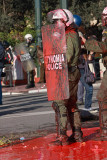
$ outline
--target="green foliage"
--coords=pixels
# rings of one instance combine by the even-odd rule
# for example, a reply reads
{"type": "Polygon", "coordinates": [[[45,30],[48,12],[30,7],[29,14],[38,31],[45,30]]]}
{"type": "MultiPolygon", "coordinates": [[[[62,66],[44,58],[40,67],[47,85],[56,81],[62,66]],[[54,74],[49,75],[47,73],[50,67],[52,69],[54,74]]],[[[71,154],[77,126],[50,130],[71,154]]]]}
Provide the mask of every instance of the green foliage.
{"type": "MultiPolygon", "coordinates": [[[[97,21],[98,24],[100,20],[101,23],[101,14],[103,10],[104,6],[104,5],[103,6],[100,2],[99,4],[100,0],[93,0],[95,1],[91,0],[86,0],[88,1],[82,0],[72,0],[72,3],[70,7],[68,8],[73,12],[71,13],[76,14],[80,16],[81,16],[83,24],[87,27],[91,26],[90,25],[90,21],[91,21],[95,18],[97,21]]],[[[104,2],[102,3],[104,4],[104,2]]]]}
{"type": "Polygon", "coordinates": [[[4,32],[0,32],[0,41],[2,41],[7,40],[10,44],[10,45],[14,47],[17,43],[20,43],[24,41],[24,36],[29,33],[29,34],[33,34],[32,35],[35,39],[36,33],[37,32],[33,29],[29,29],[31,28],[26,27],[24,31],[22,32],[15,30],[11,30],[8,34],[4,32]]]}
{"type": "Polygon", "coordinates": [[[19,43],[23,40],[22,33],[16,30],[11,30],[10,34],[9,32],[7,36],[7,40],[11,45],[12,46],[13,46],[17,43],[19,43]]]}
{"type": "Polygon", "coordinates": [[[8,34],[4,32],[0,32],[0,41],[4,41],[5,40],[9,42],[11,46],[13,46],[17,43],[21,43],[19,42],[23,41],[23,37],[22,33],[16,30],[11,30],[9,34],[8,32],[8,34]]]}
{"type": "MultiPolygon", "coordinates": [[[[5,1],[0,1],[0,39],[3,40],[8,40],[13,47],[15,44],[23,41],[24,34],[31,33],[35,39],[35,36],[39,34],[38,31],[35,31],[35,5],[34,0],[33,1],[29,0],[24,1],[20,0],[3,0],[5,1]]],[[[81,16],[82,20],[82,22],[86,28],[90,28],[91,27],[91,23],[90,22],[95,19],[97,20],[97,23],[92,25],[96,27],[96,29],[101,30],[101,14],[103,10],[103,9],[106,5],[106,0],[81,0],[68,0],[68,9],[74,14],[81,16]]],[[[46,0],[41,0],[42,14],[42,24],[46,24],[47,17],[46,16],[49,11],[54,10],[58,8],[60,8],[60,0],[55,0],[49,1],[51,0],[44,1],[46,0]]]]}
{"type": "Polygon", "coordinates": [[[59,7],[60,1],[61,0],[55,0],[49,1],[51,0],[44,1],[46,0],[41,0],[42,6],[42,20],[45,21],[46,21],[47,16],[46,16],[49,11],[55,10],[56,9],[61,7],[59,7]]]}
{"type": "Polygon", "coordinates": [[[7,34],[3,32],[0,32],[0,41],[4,41],[7,37],[7,34]]]}
{"type": "Polygon", "coordinates": [[[3,14],[2,16],[1,14],[0,21],[0,31],[2,31],[9,32],[13,25],[13,19],[7,15],[3,14]]]}
{"type": "Polygon", "coordinates": [[[101,15],[104,8],[106,6],[105,3],[106,0],[86,0],[88,1],[84,0],[73,0],[71,1],[69,0],[69,4],[68,7],[69,5],[69,10],[74,14],[79,15],[81,17],[83,26],[86,28],[88,34],[89,34],[88,32],[92,33],[90,34],[94,34],[99,38],[101,38],[102,27],[101,23],[102,23],[101,19],[101,15]]]}

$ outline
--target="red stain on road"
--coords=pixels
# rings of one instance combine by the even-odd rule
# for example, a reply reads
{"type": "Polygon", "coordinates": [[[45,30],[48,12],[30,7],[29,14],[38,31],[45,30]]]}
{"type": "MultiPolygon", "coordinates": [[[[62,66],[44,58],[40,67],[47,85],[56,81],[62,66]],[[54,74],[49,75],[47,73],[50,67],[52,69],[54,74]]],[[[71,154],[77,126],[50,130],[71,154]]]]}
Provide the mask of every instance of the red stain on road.
{"type": "MultiPolygon", "coordinates": [[[[99,128],[84,128],[86,129],[81,129],[83,130],[84,138],[84,142],[80,143],[81,142],[70,144],[72,145],[64,146],[57,146],[51,147],[50,148],[49,143],[55,139],[56,134],[51,134],[44,137],[42,137],[31,140],[18,144],[0,149],[0,160],[106,160],[107,158],[107,141],[102,141],[93,139],[98,135],[98,132],[99,128]]],[[[69,130],[68,135],[70,135],[70,131],[69,130]]]]}

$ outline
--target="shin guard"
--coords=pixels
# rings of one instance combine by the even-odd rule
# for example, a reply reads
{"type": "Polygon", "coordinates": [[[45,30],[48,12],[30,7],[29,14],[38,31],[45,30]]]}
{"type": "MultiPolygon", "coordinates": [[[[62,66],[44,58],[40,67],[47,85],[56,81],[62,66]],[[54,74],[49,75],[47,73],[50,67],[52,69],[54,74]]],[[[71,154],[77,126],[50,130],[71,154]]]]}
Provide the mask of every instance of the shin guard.
{"type": "Polygon", "coordinates": [[[52,105],[52,107],[55,111],[55,118],[56,124],[57,138],[60,138],[60,136],[65,135],[66,135],[67,125],[66,127],[67,121],[66,122],[67,116],[67,114],[65,113],[61,113],[60,109],[57,103],[55,102],[53,102],[52,105]]]}

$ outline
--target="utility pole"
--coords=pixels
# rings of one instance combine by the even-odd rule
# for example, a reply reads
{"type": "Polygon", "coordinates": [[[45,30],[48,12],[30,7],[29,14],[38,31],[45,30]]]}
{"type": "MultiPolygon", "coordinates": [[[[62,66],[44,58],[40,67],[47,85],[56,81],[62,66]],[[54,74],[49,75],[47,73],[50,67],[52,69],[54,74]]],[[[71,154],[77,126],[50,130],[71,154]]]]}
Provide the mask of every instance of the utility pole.
{"type": "MultiPolygon", "coordinates": [[[[40,45],[38,46],[42,47],[42,37],[41,32],[42,18],[42,13],[41,4],[41,0],[34,0],[35,4],[35,19],[36,33],[36,45],[40,45]]],[[[65,9],[69,8],[68,7],[67,4],[67,0],[60,0],[60,8],[65,9]]],[[[37,70],[37,77],[41,76],[40,75],[40,68],[38,65],[37,70]]]]}
{"type": "Polygon", "coordinates": [[[65,9],[69,8],[68,7],[68,0],[60,0],[60,8],[65,9]]]}
{"type": "Polygon", "coordinates": [[[41,16],[42,18],[41,13],[42,15],[41,6],[41,0],[35,0],[35,18],[36,32],[36,44],[40,46],[41,46],[42,43],[41,30],[42,19],[41,16]]]}
{"type": "MultiPolygon", "coordinates": [[[[35,19],[36,33],[36,46],[40,46],[41,48],[42,44],[42,40],[41,31],[42,17],[41,14],[42,16],[41,2],[41,0],[34,0],[35,2],[35,19]]],[[[40,77],[40,66],[38,63],[37,68],[37,77],[40,77]]]]}

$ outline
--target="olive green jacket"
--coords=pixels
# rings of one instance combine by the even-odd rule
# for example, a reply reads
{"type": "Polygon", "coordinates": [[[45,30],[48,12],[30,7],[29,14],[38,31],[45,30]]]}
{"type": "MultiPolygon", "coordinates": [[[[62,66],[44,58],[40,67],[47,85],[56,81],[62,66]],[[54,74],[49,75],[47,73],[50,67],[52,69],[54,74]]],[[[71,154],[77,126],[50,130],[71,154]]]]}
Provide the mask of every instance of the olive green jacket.
{"type": "Polygon", "coordinates": [[[37,58],[36,57],[37,51],[36,44],[35,43],[31,43],[30,45],[25,42],[23,43],[26,48],[30,54],[33,59],[37,58]]]}
{"type": "Polygon", "coordinates": [[[73,66],[77,66],[78,65],[78,61],[80,54],[80,41],[79,37],[78,32],[77,32],[73,30],[69,30],[71,31],[66,31],[66,41],[67,49],[66,54],[68,65],[68,67],[73,66]]]}
{"type": "Polygon", "coordinates": [[[90,51],[98,52],[102,54],[103,62],[105,67],[107,67],[107,41],[105,40],[104,42],[100,42],[95,40],[87,40],[85,44],[86,49],[90,51]]]}
{"type": "MultiPolygon", "coordinates": [[[[107,41],[105,40],[104,42],[100,42],[95,40],[87,40],[85,44],[86,49],[91,50],[89,51],[100,52],[102,54],[104,66],[107,68],[107,41]]],[[[101,85],[99,91],[98,90],[97,97],[98,101],[100,101],[107,102],[107,71],[106,69],[101,85]]]]}

